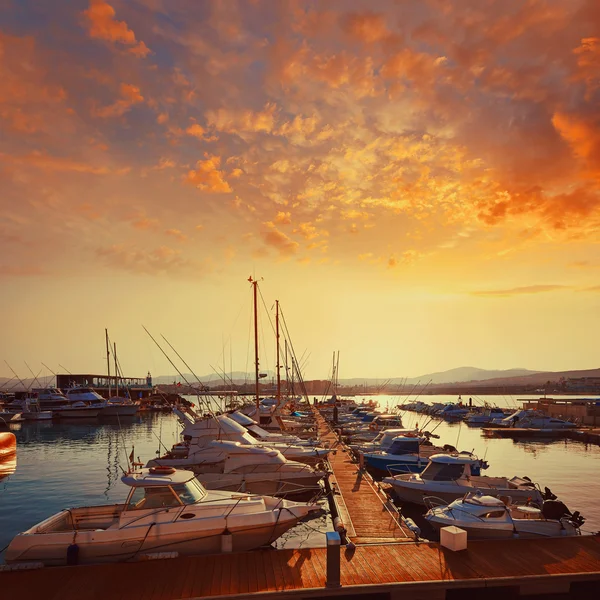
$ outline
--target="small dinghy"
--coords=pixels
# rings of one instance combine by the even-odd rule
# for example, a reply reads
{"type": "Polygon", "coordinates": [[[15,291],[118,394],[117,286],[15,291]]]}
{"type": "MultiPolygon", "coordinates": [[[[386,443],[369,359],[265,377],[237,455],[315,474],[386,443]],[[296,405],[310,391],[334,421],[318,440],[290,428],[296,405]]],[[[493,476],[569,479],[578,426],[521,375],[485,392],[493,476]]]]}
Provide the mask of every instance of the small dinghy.
{"type": "Polygon", "coordinates": [[[555,537],[580,535],[580,528],[586,520],[577,512],[571,513],[563,502],[556,500],[545,500],[541,507],[526,505],[514,505],[510,497],[498,498],[477,493],[468,494],[463,498],[445,506],[431,507],[424,518],[436,529],[448,526],[455,526],[467,531],[469,539],[481,539],[555,537]]]}
{"type": "Polygon", "coordinates": [[[207,491],[190,471],[180,471],[167,467],[156,467],[126,474],[122,479],[131,489],[125,504],[75,508],[63,510],[15,537],[6,550],[5,559],[8,564],[40,562],[46,565],[58,565],[125,561],[138,559],[140,555],[168,551],[188,555],[250,550],[271,543],[309,514],[321,510],[320,506],[263,496],[217,491],[207,491]]]}

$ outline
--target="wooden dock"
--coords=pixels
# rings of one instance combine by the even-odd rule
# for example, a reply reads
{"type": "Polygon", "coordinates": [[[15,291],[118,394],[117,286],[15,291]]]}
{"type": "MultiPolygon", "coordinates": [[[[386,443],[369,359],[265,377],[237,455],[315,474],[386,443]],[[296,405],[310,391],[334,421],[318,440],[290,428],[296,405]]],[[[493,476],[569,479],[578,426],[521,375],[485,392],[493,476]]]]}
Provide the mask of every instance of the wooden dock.
{"type": "Polygon", "coordinates": [[[402,523],[396,508],[379,486],[366,471],[359,469],[358,465],[353,459],[348,448],[339,442],[338,437],[328,425],[320,414],[316,413],[317,424],[321,440],[329,444],[333,449],[328,458],[332,473],[329,479],[337,512],[347,533],[347,538],[356,544],[385,542],[414,541],[415,537],[402,523]]]}
{"type": "Polygon", "coordinates": [[[350,594],[368,598],[384,592],[386,598],[444,598],[447,591],[489,588],[481,593],[489,594],[491,588],[503,588],[507,593],[528,595],[549,592],[556,594],[579,591],[582,599],[595,596],[586,593],[600,586],[600,541],[598,537],[587,536],[541,540],[470,541],[467,551],[454,552],[432,543],[396,543],[365,545],[341,552],[341,589],[326,589],[326,549],[266,550],[224,555],[188,557],[106,565],[48,568],[0,573],[0,588],[3,598],[25,600],[169,600],[231,597],[276,598],[333,598],[350,594]]]}

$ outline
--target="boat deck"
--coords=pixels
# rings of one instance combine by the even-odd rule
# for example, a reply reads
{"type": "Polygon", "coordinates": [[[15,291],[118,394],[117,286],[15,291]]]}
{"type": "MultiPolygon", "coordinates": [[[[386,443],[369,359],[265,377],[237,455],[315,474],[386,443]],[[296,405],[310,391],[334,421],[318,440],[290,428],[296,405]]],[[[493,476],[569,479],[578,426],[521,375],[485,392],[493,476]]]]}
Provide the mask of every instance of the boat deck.
{"type": "Polygon", "coordinates": [[[0,573],[0,585],[5,598],[60,600],[167,600],[252,595],[303,598],[356,594],[372,595],[377,592],[401,591],[403,598],[421,594],[431,598],[442,597],[446,590],[489,587],[520,586],[523,593],[538,593],[546,589],[560,593],[576,582],[598,586],[600,581],[600,539],[596,536],[538,540],[471,541],[467,550],[454,552],[432,543],[400,543],[363,545],[341,553],[341,590],[326,589],[326,549],[266,550],[224,555],[185,557],[106,565],[48,568],[0,573]]]}

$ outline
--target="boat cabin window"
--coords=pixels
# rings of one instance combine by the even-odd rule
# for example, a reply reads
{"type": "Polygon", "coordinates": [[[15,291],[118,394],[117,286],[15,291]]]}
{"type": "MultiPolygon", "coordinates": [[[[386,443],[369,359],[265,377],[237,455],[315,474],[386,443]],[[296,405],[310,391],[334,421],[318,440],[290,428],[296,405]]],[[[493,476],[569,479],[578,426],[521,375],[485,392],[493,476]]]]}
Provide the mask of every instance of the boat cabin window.
{"type": "Polygon", "coordinates": [[[177,494],[181,502],[186,505],[195,503],[203,499],[208,494],[195,480],[191,480],[185,483],[173,485],[172,487],[173,491],[177,494]]]}
{"type": "Polygon", "coordinates": [[[136,510],[159,509],[165,507],[177,507],[183,504],[178,495],[174,492],[170,486],[153,486],[148,488],[140,487],[135,487],[129,499],[126,510],[136,510]]]}
{"type": "Polygon", "coordinates": [[[442,463],[430,462],[421,474],[421,478],[425,480],[440,481],[452,481],[461,477],[464,470],[464,465],[459,463],[446,464],[442,463]]]}

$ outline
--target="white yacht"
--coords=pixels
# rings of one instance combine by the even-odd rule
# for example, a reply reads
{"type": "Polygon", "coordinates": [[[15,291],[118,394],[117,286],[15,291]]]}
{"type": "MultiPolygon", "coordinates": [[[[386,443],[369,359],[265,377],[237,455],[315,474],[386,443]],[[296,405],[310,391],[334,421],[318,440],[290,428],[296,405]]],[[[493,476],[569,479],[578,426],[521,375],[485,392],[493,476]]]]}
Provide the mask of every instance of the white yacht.
{"type": "Polygon", "coordinates": [[[45,388],[37,390],[38,402],[42,412],[50,411],[53,417],[60,418],[96,418],[101,410],[97,407],[91,406],[86,402],[70,399],[57,388],[45,388]]]}
{"type": "Polygon", "coordinates": [[[168,466],[188,469],[194,472],[205,487],[210,490],[226,490],[273,496],[310,498],[322,492],[320,481],[325,477],[326,472],[296,461],[289,461],[277,450],[260,446],[243,445],[238,442],[226,441],[212,441],[210,447],[184,458],[160,458],[149,461],[146,467],[159,466],[168,466]]]}
{"type": "Polygon", "coordinates": [[[499,498],[483,494],[479,491],[475,493],[470,493],[446,506],[439,506],[430,509],[425,516],[426,520],[437,529],[448,526],[455,526],[467,531],[468,538],[481,539],[548,537],[572,536],[580,534],[580,527],[586,521],[577,513],[571,513],[562,502],[555,500],[545,500],[541,507],[511,504],[511,498],[499,498]]]}
{"type": "Polygon", "coordinates": [[[481,426],[490,424],[496,419],[503,419],[508,415],[502,408],[494,407],[486,407],[482,412],[476,413],[474,412],[469,414],[465,419],[465,423],[474,426],[481,425],[481,426]]]}
{"type": "Polygon", "coordinates": [[[383,482],[390,484],[399,500],[417,504],[425,504],[424,498],[432,496],[441,499],[444,503],[448,504],[470,492],[480,490],[489,496],[509,496],[518,501],[524,501],[531,500],[541,505],[546,497],[550,497],[551,493],[547,488],[544,496],[536,484],[526,478],[514,477],[510,479],[503,477],[477,476],[472,474],[472,470],[479,462],[477,458],[464,454],[440,454],[429,457],[429,462],[421,474],[402,474],[391,477],[384,478],[383,482]]]}
{"type": "Polygon", "coordinates": [[[260,442],[255,438],[241,425],[232,420],[228,415],[221,415],[214,417],[199,418],[195,415],[175,409],[174,411],[184,426],[182,433],[184,442],[173,447],[172,453],[177,455],[192,454],[207,446],[214,440],[223,440],[236,441],[245,445],[264,446],[279,450],[288,459],[302,462],[308,464],[316,464],[322,461],[329,454],[329,449],[312,446],[302,446],[288,443],[260,442]]]}
{"type": "Polygon", "coordinates": [[[118,562],[133,560],[145,554],[166,551],[175,551],[182,555],[211,554],[227,551],[244,551],[270,544],[311,512],[322,510],[319,506],[263,496],[206,490],[191,472],[157,467],[127,474],[121,480],[131,488],[125,504],[118,504],[66,509],[54,515],[15,537],[6,550],[5,559],[8,564],[40,562],[46,565],[61,565],[77,563],[118,562]]]}
{"type": "Polygon", "coordinates": [[[313,446],[317,445],[317,439],[312,439],[306,440],[292,434],[287,434],[270,432],[261,427],[257,422],[245,414],[238,411],[227,413],[228,417],[244,427],[252,437],[261,443],[290,444],[301,446],[313,446]]]}
{"type": "Polygon", "coordinates": [[[89,387],[77,386],[66,390],[66,395],[68,400],[83,402],[92,407],[97,409],[100,416],[131,416],[136,414],[138,410],[138,405],[127,398],[115,396],[107,400],[101,396],[98,392],[89,387]]]}
{"type": "Polygon", "coordinates": [[[574,423],[546,415],[540,411],[529,409],[521,409],[502,419],[493,421],[493,426],[497,427],[537,429],[562,429],[577,428],[577,425],[574,423]]]}

